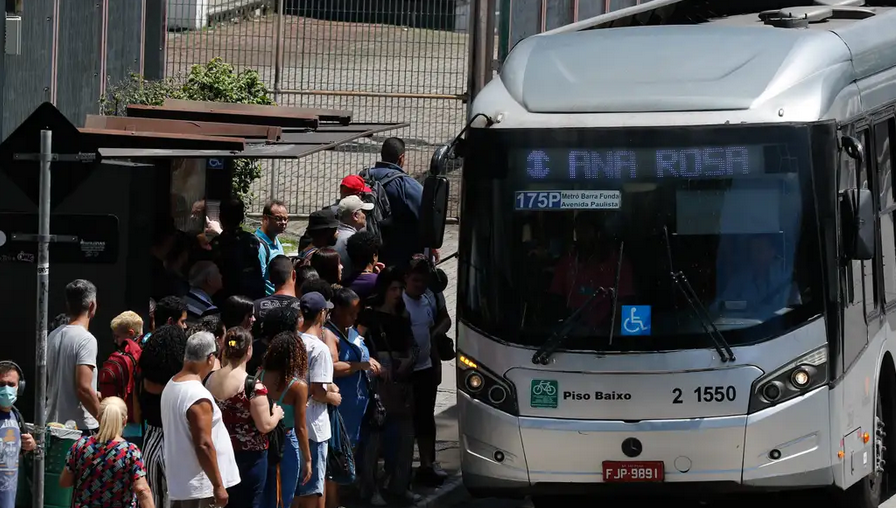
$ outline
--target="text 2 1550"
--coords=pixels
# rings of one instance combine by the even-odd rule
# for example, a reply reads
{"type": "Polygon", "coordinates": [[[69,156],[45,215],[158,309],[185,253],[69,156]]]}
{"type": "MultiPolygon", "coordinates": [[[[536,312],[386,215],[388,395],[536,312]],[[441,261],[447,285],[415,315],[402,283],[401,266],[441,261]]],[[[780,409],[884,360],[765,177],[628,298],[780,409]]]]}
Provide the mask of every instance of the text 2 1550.
{"type": "Polygon", "coordinates": [[[731,402],[736,400],[737,392],[734,386],[729,385],[727,386],[704,386],[695,388],[689,395],[685,395],[682,389],[677,387],[672,389],[673,400],[672,404],[681,404],[685,402],[685,397],[699,403],[712,403],[731,402]]]}

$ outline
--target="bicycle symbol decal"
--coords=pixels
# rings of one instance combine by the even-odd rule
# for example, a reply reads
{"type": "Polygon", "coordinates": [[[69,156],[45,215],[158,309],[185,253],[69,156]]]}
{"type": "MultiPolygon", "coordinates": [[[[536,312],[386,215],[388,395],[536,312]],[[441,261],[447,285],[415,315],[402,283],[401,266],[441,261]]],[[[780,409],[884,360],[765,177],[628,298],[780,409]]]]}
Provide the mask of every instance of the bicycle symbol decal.
{"type": "Polygon", "coordinates": [[[651,306],[647,305],[634,306],[624,305],[622,308],[622,318],[621,335],[628,336],[643,336],[651,334],[651,306]]]}
{"type": "Polygon", "coordinates": [[[542,395],[542,394],[550,396],[556,395],[557,389],[550,381],[544,380],[540,381],[532,387],[532,393],[536,395],[542,395]]]}
{"type": "Polygon", "coordinates": [[[534,408],[551,409],[557,409],[559,398],[558,396],[559,390],[558,381],[554,380],[540,380],[536,379],[531,381],[530,390],[530,407],[534,408]]]}

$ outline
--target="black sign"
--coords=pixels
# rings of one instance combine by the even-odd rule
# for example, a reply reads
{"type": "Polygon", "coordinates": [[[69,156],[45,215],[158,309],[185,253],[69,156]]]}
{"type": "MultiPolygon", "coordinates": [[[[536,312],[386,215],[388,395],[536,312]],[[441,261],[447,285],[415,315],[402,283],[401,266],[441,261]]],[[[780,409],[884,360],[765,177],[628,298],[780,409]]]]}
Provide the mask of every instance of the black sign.
{"type": "Polygon", "coordinates": [[[646,179],[654,180],[675,179],[730,178],[748,177],[770,173],[795,172],[797,168],[794,158],[790,156],[787,145],[739,145],[728,146],[654,148],[580,149],[528,149],[516,150],[512,157],[516,167],[525,168],[525,178],[530,181],[582,181],[586,182],[646,179]]]}
{"type": "MultiPolygon", "coordinates": [[[[50,229],[52,235],[63,235],[75,237],[77,241],[67,242],[54,242],[50,244],[50,262],[61,264],[115,264],[118,259],[120,237],[118,217],[111,215],[60,215],[52,214],[50,229]]],[[[38,215],[21,213],[0,213],[0,263],[17,263],[36,264],[38,246],[36,240],[29,238],[25,241],[17,239],[16,235],[36,235],[38,231],[38,215]]]]}

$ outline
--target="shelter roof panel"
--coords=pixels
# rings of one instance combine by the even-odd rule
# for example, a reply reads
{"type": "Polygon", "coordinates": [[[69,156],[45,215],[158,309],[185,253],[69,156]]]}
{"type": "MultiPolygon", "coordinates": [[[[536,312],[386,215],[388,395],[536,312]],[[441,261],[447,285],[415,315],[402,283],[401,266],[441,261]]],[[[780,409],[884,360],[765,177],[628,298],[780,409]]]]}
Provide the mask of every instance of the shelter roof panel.
{"type": "MultiPolygon", "coordinates": [[[[298,113],[316,117],[322,122],[337,122],[343,125],[349,125],[352,120],[352,111],[343,110],[306,108],[286,106],[227,103],[225,109],[249,113],[260,112],[264,114],[284,114],[289,115],[298,113]]],[[[205,111],[222,109],[222,103],[215,102],[193,101],[177,99],[166,99],[163,106],[194,111],[205,111]]]]}

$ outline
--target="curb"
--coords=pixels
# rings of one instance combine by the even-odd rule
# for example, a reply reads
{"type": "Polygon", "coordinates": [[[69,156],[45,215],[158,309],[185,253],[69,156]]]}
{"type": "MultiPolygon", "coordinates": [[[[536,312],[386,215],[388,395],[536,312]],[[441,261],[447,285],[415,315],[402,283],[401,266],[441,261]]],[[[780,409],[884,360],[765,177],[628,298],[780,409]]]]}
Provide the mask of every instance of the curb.
{"type": "Polygon", "coordinates": [[[448,478],[440,488],[416,504],[414,508],[447,508],[461,503],[470,498],[469,494],[463,486],[462,475],[458,472],[448,478]]]}

